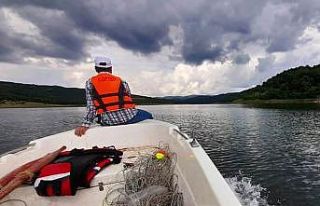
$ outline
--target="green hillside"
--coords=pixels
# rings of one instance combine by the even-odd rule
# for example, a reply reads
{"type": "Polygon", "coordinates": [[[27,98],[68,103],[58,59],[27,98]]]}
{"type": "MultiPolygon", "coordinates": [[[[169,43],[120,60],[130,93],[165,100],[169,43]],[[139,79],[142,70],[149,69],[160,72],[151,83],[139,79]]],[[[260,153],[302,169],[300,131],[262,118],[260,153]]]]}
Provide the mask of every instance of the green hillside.
{"type": "Polygon", "coordinates": [[[247,100],[266,100],[277,99],[281,100],[304,99],[313,99],[320,98],[320,64],[312,67],[308,66],[302,66],[295,68],[290,69],[283,72],[269,79],[261,85],[257,86],[254,88],[244,91],[240,93],[238,99],[247,100]]]}
{"type": "MultiPolygon", "coordinates": [[[[17,83],[0,81],[0,103],[6,107],[6,106],[10,107],[10,104],[18,105],[25,104],[26,106],[30,105],[30,107],[39,105],[38,103],[48,104],[54,106],[58,105],[81,106],[85,106],[85,90],[76,88],[66,88],[58,86],[43,86],[17,83]]],[[[134,101],[138,104],[161,104],[170,103],[170,101],[166,100],[137,95],[133,95],[134,101]]]]}
{"type": "Polygon", "coordinates": [[[42,86],[26,84],[15,83],[9,82],[0,82],[0,101],[19,101],[34,102],[38,102],[50,104],[72,104],[81,105],[85,104],[85,93],[84,89],[70,88],[65,88],[57,86],[42,86]]]}
{"type": "Polygon", "coordinates": [[[236,93],[230,93],[215,95],[201,95],[179,96],[169,96],[164,98],[172,101],[178,104],[204,104],[227,103],[272,104],[285,104],[314,103],[319,102],[320,96],[320,64],[312,67],[308,66],[303,66],[287,70],[269,79],[262,84],[250,89],[236,93]]]}

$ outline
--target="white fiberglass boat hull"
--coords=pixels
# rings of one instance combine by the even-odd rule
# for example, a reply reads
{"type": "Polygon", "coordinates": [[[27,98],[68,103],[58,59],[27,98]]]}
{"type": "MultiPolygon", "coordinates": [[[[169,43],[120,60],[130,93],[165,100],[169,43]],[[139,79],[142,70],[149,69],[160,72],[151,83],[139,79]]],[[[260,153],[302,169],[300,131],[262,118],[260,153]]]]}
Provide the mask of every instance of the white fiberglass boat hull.
{"type": "MultiPolygon", "coordinates": [[[[100,147],[113,145],[117,148],[138,147],[149,145],[158,146],[159,142],[168,143],[171,150],[177,154],[177,173],[179,177],[179,186],[183,194],[184,200],[184,205],[211,206],[240,206],[239,202],[226,182],[211,160],[200,145],[196,147],[191,146],[191,139],[187,139],[179,130],[177,126],[164,122],[153,120],[147,120],[136,124],[107,127],[103,127],[99,126],[89,129],[85,135],[81,137],[76,137],[73,130],[49,136],[30,142],[29,146],[23,149],[3,155],[0,159],[0,175],[1,177],[21,165],[32,160],[39,158],[47,153],[55,150],[63,145],[67,146],[67,151],[76,148],[92,148],[94,145],[100,147]]],[[[101,205],[105,197],[107,192],[114,184],[121,181],[121,172],[123,165],[120,164],[107,167],[96,176],[91,184],[91,188],[79,190],[75,196],[65,197],[42,197],[38,196],[32,186],[21,186],[8,195],[2,202],[11,199],[17,199],[22,200],[28,205],[101,205]],[[104,190],[100,191],[98,186],[100,182],[104,184],[104,190]]],[[[2,205],[21,205],[21,202],[15,201],[9,201],[2,205]]]]}

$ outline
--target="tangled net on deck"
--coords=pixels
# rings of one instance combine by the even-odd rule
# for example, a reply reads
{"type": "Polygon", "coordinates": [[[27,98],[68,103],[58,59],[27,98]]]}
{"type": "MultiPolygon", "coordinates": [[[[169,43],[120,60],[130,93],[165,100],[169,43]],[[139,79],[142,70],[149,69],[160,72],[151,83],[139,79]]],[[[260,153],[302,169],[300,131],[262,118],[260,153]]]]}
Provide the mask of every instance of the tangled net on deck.
{"type": "Polygon", "coordinates": [[[124,179],[124,183],[115,187],[108,191],[103,205],[118,206],[183,206],[183,195],[179,192],[178,181],[178,177],[174,172],[176,164],[176,154],[170,151],[168,145],[162,145],[158,151],[163,151],[165,154],[165,158],[160,160],[156,158],[154,154],[144,155],[140,156],[134,164],[123,171],[124,179]]]}

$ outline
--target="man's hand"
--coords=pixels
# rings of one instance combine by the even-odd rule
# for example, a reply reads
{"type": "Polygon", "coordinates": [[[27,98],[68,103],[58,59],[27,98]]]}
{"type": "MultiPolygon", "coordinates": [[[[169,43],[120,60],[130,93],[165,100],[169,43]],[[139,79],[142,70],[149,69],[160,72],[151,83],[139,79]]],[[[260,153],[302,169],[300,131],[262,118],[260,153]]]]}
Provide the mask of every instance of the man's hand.
{"type": "Polygon", "coordinates": [[[85,134],[85,133],[88,129],[88,127],[80,126],[81,127],[77,127],[75,130],[75,135],[79,136],[80,137],[85,134]]]}

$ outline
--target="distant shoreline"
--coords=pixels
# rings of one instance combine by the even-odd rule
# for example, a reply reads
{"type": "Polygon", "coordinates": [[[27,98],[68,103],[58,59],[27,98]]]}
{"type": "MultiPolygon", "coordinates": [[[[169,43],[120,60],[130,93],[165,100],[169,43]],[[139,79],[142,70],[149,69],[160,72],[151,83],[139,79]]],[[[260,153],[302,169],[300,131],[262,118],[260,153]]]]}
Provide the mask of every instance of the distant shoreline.
{"type": "MultiPolygon", "coordinates": [[[[311,106],[320,107],[320,100],[318,99],[275,99],[271,100],[237,100],[233,102],[223,103],[211,103],[214,104],[241,104],[249,106],[257,107],[278,108],[285,108],[296,107],[303,108],[303,106],[311,106]]],[[[84,107],[87,105],[67,104],[54,104],[38,102],[15,101],[3,101],[5,102],[0,102],[0,109],[3,108],[38,108],[59,107],[84,107]]],[[[149,103],[145,104],[137,104],[140,105],[163,105],[165,104],[157,103],[149,103]]],[[[172,103],[172,105],[176,105],[178,104],[172,103]]],[[[183,103],[180,105],[184,105],[183,103]]],[[[200,104],[202,103],[198,103],[196,104],[200,104]]]]}
{"type": "Polygon", "coordinates": [[[263,100],[259,99],[251,100],[245,100],[239,99],[234,101],[231,103],[249,104],[320,104],[320,99],[275,99],[263,100]]]}
{"type": "Polygon", "coordinates": [[[5,101],[0,103],[0,108],[39,108],[56,107],[83,107],[86,105],[78,105],[58,104],[54,104],[38,102],[34,102],[16,101],[5,101]]]}
{"type": "MultiPolygon", "coordinates": [[[[5,108],[40,108],[57,107],[84,107],[87,105],[75,104],[56,104],[37,102],[18,101],[3,101],[5,102],[0,102],[0,109],[5,108]]],[[[164,105],[164,103],[146,103],[144,104],[136,104],[139,105],[164,105]]]]}

